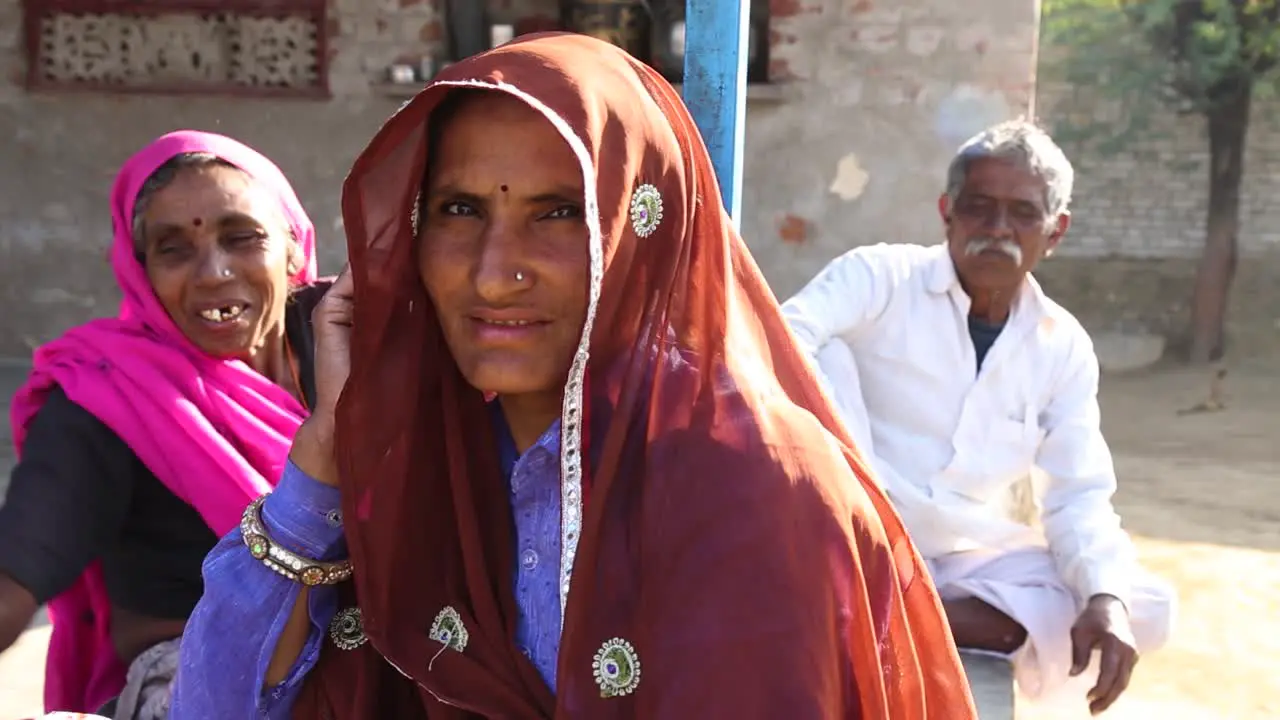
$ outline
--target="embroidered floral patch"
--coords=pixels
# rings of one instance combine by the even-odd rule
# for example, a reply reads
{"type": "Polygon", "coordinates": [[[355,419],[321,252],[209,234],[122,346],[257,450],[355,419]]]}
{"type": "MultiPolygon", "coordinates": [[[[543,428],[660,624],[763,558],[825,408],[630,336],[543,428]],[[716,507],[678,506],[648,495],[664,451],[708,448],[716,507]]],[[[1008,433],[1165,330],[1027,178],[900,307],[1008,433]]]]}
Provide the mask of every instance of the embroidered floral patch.
{"type": "Polygon", "coordinates": [[[329,630],[331,638],[338,648],[344,650],[353,650],[364,644],[367,639],[363,629],[361,612],[359,608],[351,607],[338,612],[330,623],[329,630]]]}
{"type": "Polygon", "coordinates": [[[429,637],[445,646],[458,652],[463,652],[469,639],[469,633],[463,624],[457,610],[447,605],[436,617],[430,629],[429,637]]]}
{"type": "Polygon", "coordinates": [[[663,217],[663,203],[661,195],[656,187],[650,184],[643,184],[638,187],[633,194],[630,206],[630,217],[634,232],[641,238],[648,237],[656,231],[663,217]]]}
{"type": "Polygon", "coordinates": [[[620,638],[614,638],[605,642],[593,659],[593,673],[596,681],[601,690],[601,697],[608,698],[625,696],[631,694],[639,684],[641,672],[640,662],[634,648],[631,643],[620,638]]]}

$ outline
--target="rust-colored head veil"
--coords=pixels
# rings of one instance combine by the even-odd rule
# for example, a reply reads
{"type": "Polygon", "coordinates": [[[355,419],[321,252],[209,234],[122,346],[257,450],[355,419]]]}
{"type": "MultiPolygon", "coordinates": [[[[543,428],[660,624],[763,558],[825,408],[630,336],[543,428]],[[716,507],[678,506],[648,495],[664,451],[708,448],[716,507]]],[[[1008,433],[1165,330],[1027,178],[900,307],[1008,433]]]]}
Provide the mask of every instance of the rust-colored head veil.
{"type": "Polygon", "coordinates": [[[349,652],[327,642],[295,712],[299,718],[649,718],[665,720],[715,718],[972,718],[975,713],[939,602],[898,518],[871,479],[782,319],[776,300],[723,209],[708,153],[678,94],[658,74],[609,44],[580,35],[533,35],[451,66],[385,124],[356,162],[344,186],[343,209],[355,286],[352,374],[338,407],[337,452],[355,591],[369,642],[349,652]],[[554,693],[516,645],[515,554],[510,503],[483,394],[466,383],[452,358],[416,270],[416,208],[426,166],[432,110],[459,87],[510,93],[539,111],[557,128],[582,164],[591,281],[583,338],[566,378],[561,441],[562,562],[560,595],[563,626],[554,693]],[[625,642],[640,674],[632,692],[605,697],[592,662],[615,638],[625,642]],[[465,647],[431,638],[432,622],[448,607],[466,634],[465,647]]]}

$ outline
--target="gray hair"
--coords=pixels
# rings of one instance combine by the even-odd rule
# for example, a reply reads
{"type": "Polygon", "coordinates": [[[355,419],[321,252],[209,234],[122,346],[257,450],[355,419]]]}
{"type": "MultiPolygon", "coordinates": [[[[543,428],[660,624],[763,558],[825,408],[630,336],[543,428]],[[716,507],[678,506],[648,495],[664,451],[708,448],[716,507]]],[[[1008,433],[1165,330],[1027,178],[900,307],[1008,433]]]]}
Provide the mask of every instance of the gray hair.
{"type": "Polygon", "coordinates": [[[174,156],[161,165],[144,181],[135,199],[131,221],[131,231],[135,254],[141,257],[145,254],[146,242],[143,218],[150,201],[154,194],[166,187],[183,171],[189,169],[202,169],[210,167],[221,167],[236,168],[235,165],[211,153],[203,152],[184,152],[174,156]]]}
{"type": "MultiPolygon", "coordinates": [[[[220,167],[241,170],[238,166],[211,153],[205,152],[185,152],[175,155],[157,168],[143,183],[136,196],[131,219],[131,231],[135,254],[140,260],[144,259],[146,248],[145,228],[143,222],[143,217],[151,199],[156,193],[169,185],[181,172],[191,169],[203,169],[213,167],[220,167]]],[[[296,244],[297,238],[292,226],[285,220],[284,228],[291,241],[296,244]]]]}
{"type": "Polygon", "coordinates": [[[1026,120],[1012,120],[990,127],[965,142],[956,153],[948,169],[946,194],[954,204],[965,182],[970,164],[980,159],[998,159],[1015,162],[1045,183],[1045,205],[1050,221],[1068,210],[1072,194],[1074,179],[1073,167],[1063,151],[1043,129],[1026,120]]]}

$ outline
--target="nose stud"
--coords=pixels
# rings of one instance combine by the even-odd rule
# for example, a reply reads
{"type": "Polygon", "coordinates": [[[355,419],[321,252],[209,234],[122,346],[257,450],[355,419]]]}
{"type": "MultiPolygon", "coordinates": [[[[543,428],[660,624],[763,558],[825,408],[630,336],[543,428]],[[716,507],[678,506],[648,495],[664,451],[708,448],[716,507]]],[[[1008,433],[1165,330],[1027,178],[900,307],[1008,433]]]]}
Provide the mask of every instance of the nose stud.
{"type": "Polygon", "coordinates": [[[525,278],[525,274],[521,271],[517,271],[514,275],[516,282],[523,282],[525,278]]]}
{"type": "Polygon", "coordinates": [[[220,275],[223,277],[231,277],[232,272],[229,268],[225,268],[220,271],[220,275]]]}

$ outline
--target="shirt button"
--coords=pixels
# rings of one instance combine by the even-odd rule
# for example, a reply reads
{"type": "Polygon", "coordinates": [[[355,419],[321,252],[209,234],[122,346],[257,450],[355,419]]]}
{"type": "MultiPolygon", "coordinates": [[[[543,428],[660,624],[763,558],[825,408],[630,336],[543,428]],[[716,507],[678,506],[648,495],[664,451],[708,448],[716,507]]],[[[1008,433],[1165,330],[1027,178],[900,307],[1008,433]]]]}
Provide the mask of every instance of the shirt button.
{"type": "Polygon", "coordinates": [[[536,568],[539,562],[539,557],[536,551],[532,549],[525,549],[521,555],[521,563],[523,568],[528,571],[531,571],[536,568]]]}
{"type": "Polygon", "coordinates": [[[325,518],[330,527],[335,528],[342,528],[342,514],[340,509],[333,509],[326,513],[325,518]]]}

